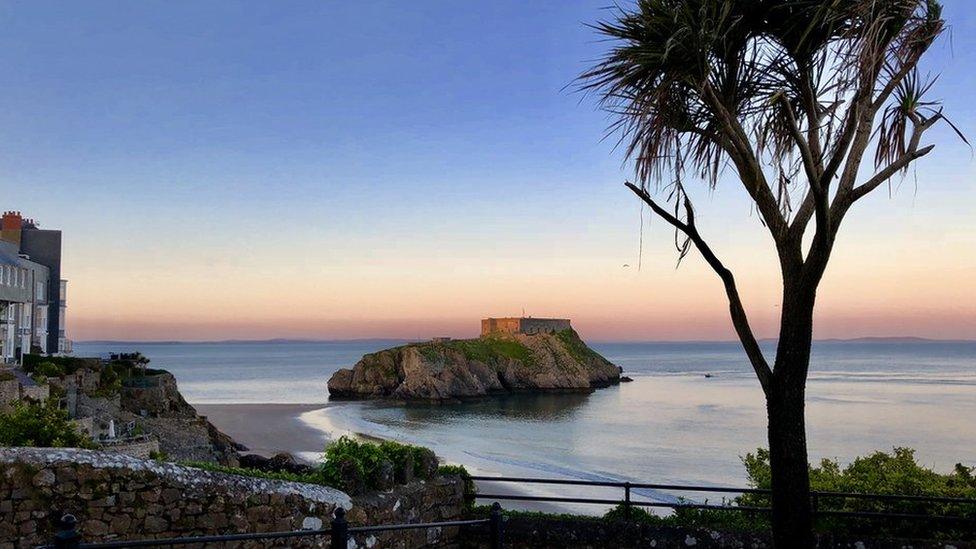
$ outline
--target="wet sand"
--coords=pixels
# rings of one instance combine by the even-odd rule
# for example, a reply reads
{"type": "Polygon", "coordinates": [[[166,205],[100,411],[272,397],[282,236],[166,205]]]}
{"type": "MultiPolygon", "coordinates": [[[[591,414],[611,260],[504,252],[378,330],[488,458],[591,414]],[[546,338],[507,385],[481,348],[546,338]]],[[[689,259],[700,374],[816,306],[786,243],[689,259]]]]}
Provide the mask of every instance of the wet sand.
{"type": "Polygon", "coordinates": [[[328,404],[198,404],[194,406],[200,415],[206,416],[217,428],[248,448],[251,453],[269,456],[282,452],[296,453],[301,452],[321,452],[328,440],[327,436],[320,431],[307,425],[298,418],[304,412],[323,408],[328,404]]]}

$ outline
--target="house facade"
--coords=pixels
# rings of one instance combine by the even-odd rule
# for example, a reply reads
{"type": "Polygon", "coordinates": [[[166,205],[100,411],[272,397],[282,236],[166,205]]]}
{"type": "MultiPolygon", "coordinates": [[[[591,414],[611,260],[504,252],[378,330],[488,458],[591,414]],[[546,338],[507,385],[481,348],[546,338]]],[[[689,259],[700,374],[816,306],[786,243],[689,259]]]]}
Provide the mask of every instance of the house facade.
{"type": "Polygon", "coordinates": [[[61,231],[41,229],[33,220],[23,219],[19,212],[4,212],[0,224],[0,363],[17,363],[23,354],[31,353],[50,354],[66,354],[71,352],[71,342],[65,332],[65,321],[67,281],[60,279],[61,261],[61,231]]]}

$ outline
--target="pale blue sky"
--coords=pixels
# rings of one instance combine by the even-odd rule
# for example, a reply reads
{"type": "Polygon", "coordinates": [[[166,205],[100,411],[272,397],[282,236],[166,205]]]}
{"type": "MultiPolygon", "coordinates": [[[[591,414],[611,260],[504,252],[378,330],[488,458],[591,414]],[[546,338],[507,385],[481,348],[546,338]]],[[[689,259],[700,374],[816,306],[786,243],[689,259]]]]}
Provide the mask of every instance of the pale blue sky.
{"type": "MultiPolygon", "coordinates": [[[[721,294],[701,266],[687,265],[675,274],[667,228],[654,223],[645,237],[645,269],[639,274],[622,264],[637,264],[638,206],[620,184],[629,172],[601,139],[606,120],[593,103],[564,87],[605,48],[584,24],[602,16],[606,0],[568,2],[0,2],[0,205],[65,230],[66,276],[72,280],[72,327],[85,337],[118,337],[137,319],[149,323],[138,335],[167,339],[182,313],[214,335],[265,334],[268,325],[241,320],[246,312],[287,325],[319,325],[312,331],[281,329],[270,335],[397,335],[415,320],[443,331],[462,331],[457,323],[480,315],[531,312],[571,316],[591,325],[613,325],[621,337],[675,338],[696,336],[694,317],[673,331],[644,312],[663,306],[680,309],[679,292],[703,315],[700,337],[723,337],[727,330],[721,294]],[[541,296],[540,287],[565,290],[560,296],[541,296]],[[359,314],[357,328],[336,328],[359,314]],[[318,292],[311,304],[297,297],[318,292]],[[707,305],[696,302],[706,287],[707,305]]],[[[917,195],[909,179],[893,199],[875,198],[857,212],[838,256],[863,259],[875,252],[893,282],[944,265],[973,271],[973,161],[970,150],[942,130],[932,133],[938,149],[919,166],[917,195]]],[[[976,6],[961,0],[945,2],[952,35],[934,48],[927,67],[944,74],[935,89],[951,116],[972,137],[976,123],[972,94],[976,64],[976,6]]],[[[701,196],[699,204],[718,246],[745,269],[769,247],[737,188],[701,196]]],[[[920,295],[932,295],[909,312],[920,315],[926,303],[958,304],[958,311],[937,307],[941,325],[976,311],[964,288],[952,293],[933,282],[920,295]]],[[[758,308],[768,309],[776,297],[775,269],[744,272],[758,308]]],[[[844,313],[853,319],[886,313],[884,290],[844,313]]],[[[862,330],[938,333],[909,324],[862,330]]],[[[976,336],[972,322],[949,336],[976,336]]],[[[840,292],[834,309],[850,301],[840,292]]]]}

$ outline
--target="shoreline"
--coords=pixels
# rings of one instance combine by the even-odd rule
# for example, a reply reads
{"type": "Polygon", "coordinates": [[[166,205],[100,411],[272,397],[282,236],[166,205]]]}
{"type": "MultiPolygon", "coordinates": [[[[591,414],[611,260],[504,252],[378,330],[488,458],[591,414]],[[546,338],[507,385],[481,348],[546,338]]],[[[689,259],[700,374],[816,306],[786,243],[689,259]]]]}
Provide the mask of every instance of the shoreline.
{"type": "Polygon", "coordinates": [[[285,452],[297,455],[322,451],[329,438],[327,434],[308,425],[299,419],[300,414],[330,406],[326,403],[316,404],[246,403],[229,403],[225,404],[193,404],[199,415],[204,416],[220,430],[248,448],[247,452],[269,457],[277,453],[285,452]]]}
{"type": "MultiPolygon", "coordinates": [[[[219,404],[192,404],[200,416],[204,416],[220,430],[249,449],[244,452],[270,457],[277,453],[286,452],[309,461],[309,454],[320,454],[328,442],[335,434],[312,426],[300,417],[304,414],[339,405],[335,403],[304,404],[260,403],[223,403],[219,404]]],[[[530,490],[502,482],[476,483],[478,492],[502,495],[531,495],[530,490]]],[[[541,502],[504,501],[503,506],[510,509],[554,513],[567,512],[566,508],[557,504],[541,502]]],[[[374,441],[383,441],[387,438],[354,431],[355,436],[374,441]]]]}

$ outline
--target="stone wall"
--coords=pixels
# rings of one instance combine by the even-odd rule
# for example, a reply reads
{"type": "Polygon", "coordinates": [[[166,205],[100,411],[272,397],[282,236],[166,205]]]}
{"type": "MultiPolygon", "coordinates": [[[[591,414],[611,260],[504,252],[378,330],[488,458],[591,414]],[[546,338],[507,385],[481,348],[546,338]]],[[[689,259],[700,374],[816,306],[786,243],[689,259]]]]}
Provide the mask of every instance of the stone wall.
{"type": "Polygon", "coordinates": [[[44,402],[49,398],[50,394],[49,385],[44,384],[42,385],[31,385],[33,386],[23,385],[20,386],[20,396],[22,400],[32,400],[38,402],[44,402]]]}
{"type": "Polygon", "coordinates": [[[122,409],[138,415],[146,415],[156,417],[167,417],[190,418],[196,417],[196,411],[183,398],[178,390],[175,377],[168,372],[137,378],[138,384],[122,386],[120,404],[122,409]]]}
{"type": "MultiPolygon", "coordinates": [[[[16,378],[12,379],[6,379],[0,380],[0,412],[8,411],[13,408],[14,403],[18,402],[19,396],[19,383],[16,378]]],[[[1,372],[5,370],[0,370],[1,372]]]]}
{"type": "MultiPolygon", "coordinates": [[[[694,549],[773,549],[771,537],[768,533],[726,532],[704,529],[670,527],[582,518],[557,518],[521,515],[508,516],[505,525],[505,546],[513,549],[546,548],[560,549],[575,548],[619,548],[694,549]]],[[[817,540],[820,549],[976,549],[972,542],[951,542],[924,540],[895,540],[849,539],[823,535],[817,540]]],[[[473,547],[489,547],[485,529],[471,527],[463,529],[460,535],[473,547]]]]}
{"type": "MultiPolygon", "coordinates": [[[[463,518],[463,482],[459,476],[441,476],[351,498],[342,492],[322,486],[222,474],[118,454],[72,449],[0,448],[0,549],[27,548],[51,542],[58,518],[65,512],[75,515],[85,542],[253,532],[327,528],[337,505],[347,509],[347,518],[351,526],[449,521],[463,518]]],[[[458,546],[458,528],[387,532],[353,537],[348,546],[371,549],[441,547],[458,546]]],[[[327,538],[288,538],[275,545],[267,540],[234,547],[329,547],[327,538]]]]}
{"type": "Polygon", "coordinates": [[[147,459],[160,452],[160,445],[157,439],[143,436],[133,439],[127,439],[107,440],[101,441],[100,451],[124,454],[138,458],[147,459]]]}
{"type": "Polygon", "coordinates": [[[572,328],[570,320],[566,319],[532,318],[527,317],[525,318],[494,318],[482,319],[481,336],[500,333],[521,333],[526,334],[553,333],[572,328]]]}
{"type": "MultiPolygon", "coordinates": [[[[378,491],[353,498],[353,508],[346,516],[352,526],[454,521],[463,519],[464,489],[460,475],[436,476],[429,480],[420,480],[398,486],[389,491],[378,491]]],[[[459,533],[457,527],[420,530],[395,531],[379,534],[355,536],[354,540],[359,547],[377,547],[410,548],[456,546],[459,533]]]]}
{"type": "MultiPolygon", "coordinates": [[[[63,512],[76,515],[84,541],[100,541],[266,531],[294,530],[328,523],[336,506],[351,509],[351,501],[345,493],[323,486],[268,480],[209,472],[117,454],[71,449],[7,448],[0,451],[0,548],[31,547],[50,542],[56,530],[56,520],[63,512]]],[[[283,540],[281,546],[325,546],[327,541],[315,538],[283,540]]],[[[267,542],[256,542],[253,547],[272,546],[267,542]]]]}

